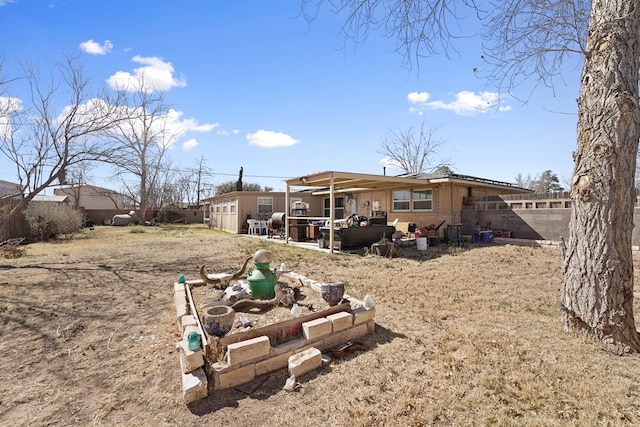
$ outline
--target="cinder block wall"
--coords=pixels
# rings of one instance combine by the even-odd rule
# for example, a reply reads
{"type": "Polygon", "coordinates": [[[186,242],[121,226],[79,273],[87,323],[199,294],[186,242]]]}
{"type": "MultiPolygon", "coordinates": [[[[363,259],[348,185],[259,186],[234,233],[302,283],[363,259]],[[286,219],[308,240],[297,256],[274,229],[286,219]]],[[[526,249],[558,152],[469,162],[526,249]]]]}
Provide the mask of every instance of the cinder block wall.
{"type": "Polygon", "coordinates": [[[567,208],[548,208],[544,209],[503,209],[481,210],[466,209],[462,211],[463,234],[472,234],[476,223],[485,228],[504,230],[512,230],[512,238],[559,241],[561,237],[568,238],[569,224],[571,209],[567,208]]]}
{"type": "MultiPolygon", "coordinates": [[[[567,239],[569,234],[569,225],[571,213],[571,208],[542,208],[540,209],[502,209],[482,210],[466,209],[462,210],[462,220],[463,226],[462,230],[464,234],[471,234],[476,223],[483,227],[491,222],[491,229],[499,229],[512,230],[512,238],[559,241],[561,237],[567,239]]],[[[632,234],[632,245],[640,246],[640,229],[635,227],[632,234]]],[[[640,224],[640,208],[635,208],[634,213],[634,224],[640,224]]]]}

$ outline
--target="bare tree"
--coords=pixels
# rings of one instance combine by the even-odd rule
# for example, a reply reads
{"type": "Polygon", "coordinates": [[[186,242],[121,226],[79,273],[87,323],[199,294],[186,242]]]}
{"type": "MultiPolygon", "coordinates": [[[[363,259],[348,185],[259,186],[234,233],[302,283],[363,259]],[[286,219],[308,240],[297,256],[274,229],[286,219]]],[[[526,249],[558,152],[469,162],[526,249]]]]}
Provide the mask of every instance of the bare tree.
{"type": "Polygon", "coordinates": [[[532,189],[533,186],[536,178],[531,176],[529,173],[526,177],[521,174],[518,174],[514,179],[514,183],[519,187],[527,189],[532,189]]]}
{"type": "Polygon", "coordinates": [[[381,148],[378,152],[385,157],[385,162],[391,165],[399,168],[405,173],[411,173],[432,172],[444,166],[449,166],[449,162],[441,159],[438,162],[436,159],[439,154],[438,149],[446,143],[446,140],[436,137],[437,130],[434,126],[426,129],[423,122],[417,134],[413,127],[406,130],[392,131],[384,138],[381,148]]]}
{"type": "Polygon", "coordinates": [[[105,97],[99,94],[90,95],[90,81],[84,76],[82,68],[72,56],[65,56],[64,60],[56,65],[53,74],[43,72],[30,63],[22,63],[23,76],[13,82],[26,83],[27,90],[25,98],[12,97],[4,98],[4,112],[1,116],[0,151],[15,167],[23,199],[0,219],[0,233],[9,224],[13,217],[23,210],[33,197],[49,187],[67,182],[67,171],[72,167],[89,162],[103,160],[111,155],[114,147],[108,139],[103,138],[105,132],[117,123],[114,105],[105,102],[105,97]]]}
{"type": "Polygon", "coordinates": [[[160,172],[157,179],[156,183],[153,187],[152,191],[149,192],[149,202],[150,206],[160,209],[165,209],[169,207],[174,208],[182,206],[182,200],[181,195],[175,185],[178,178],[178,172],[169,165],[166,161],[160,168],[160,172]]]}
{"type": "Polygon", "coordinates": [[[175,180],[173,188],[177,195],[178,199],[189,206],[193,206],[196,202],[197,194],[197,181],[194,181],[191,171],[181,171],[175,180]]]}
{"type": "Polygon", "coordinates": [[[211,169],[207,166],[206,159],[202,155],[198,161],[198,168],[196,171],[192,171],[196,178],[195,182],[188,180],[189,183],[195,184],[195,188],[188,187],[191,191],[187,193],[192,196],[195,195],[195,198],[191,197],[187,199],[190,203],[195,205],[196,207],[200,206],[200,200],[209,196],[213,188],[212,184],[208,182],[206,178],[212,176],[211,169]]]}
{"type": "Polygon", "coordinates": [[[475,0],[366,0],[355,2],[344,0],[302,0],[302,14],[312,21],[319,7],[327,2],[334,12],[346,16],[342,29],[345,35],[358,43],[366,39],[370,27],[380,28],[397,41],[398,50],[409,64],[440,50],[447,52],[461,28],[465,16],[479,19],[485,43],[486,77],[511,90],[530,78],[552,87],[568,54],[578,53],[583,61],[578,111],[577,149],[574,156],[575,164],[571,185],[572,213],[568,246],[563,266],[561,301],[563,324],[566,331],[591,337],[613,353],[640,352],[640,338],[635,326],[633,306],[633,264],[631,243],[635,194],[634,177],[640,132],[640,113],[638,83],[640,48],[640,3],[636,0],[507,0],[490,3],[484,11],[475,0]]]}
{"type": "Polygon", "coordinates": [[[126,101],[119,111],[120,120],[117,127],[112,128],[109,135],[117,143],[117,148],[108,161],[114,167],[117,176],[121,178],[125,194],[134,204],[138,213],[138,221],[144,223],[148,209],[158,200],[166,173],[171,169],[165,159],[167,151],[175,141],[177,134],[171,128],[169,124],[169,108],[164,101],[163,93],[148,90],[143,81],[139,81],[139,87],[131,88],[124,88],[118,91],[118,96],[126,101]]]}

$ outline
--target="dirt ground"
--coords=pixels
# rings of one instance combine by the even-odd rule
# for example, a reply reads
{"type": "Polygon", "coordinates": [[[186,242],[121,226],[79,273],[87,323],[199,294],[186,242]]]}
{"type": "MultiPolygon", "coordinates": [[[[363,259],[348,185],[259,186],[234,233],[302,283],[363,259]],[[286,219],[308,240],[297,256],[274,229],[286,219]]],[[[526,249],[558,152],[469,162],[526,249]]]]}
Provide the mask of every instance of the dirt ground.
{"type": "Polygon", "coordinates": [[[640,357],[616,357],[602,351],[598,345],[564,333],[560,324],[559,298],[561,261],[558,249],[495,244],[458,247],[436,246],[425,251],[401,250],[399,259],[325,253],[210,230],[200,226],[161,226],[153,227],[98,227],[80,232],[72,239],[26,245],[22,257],[0,259],[0,426],[185,426],[190,425],[251,426],[457,426],[640,425],[640,357]],[[236,388],[220,391],[191,406],[183,404],[172,283],[183,273],[188,280],[198,278],[198,266],[207,263],[211,272],[233,272],[245,258],[263,246],[272,252],[275,267],[284,261],[288,268],[316,280],[344,282],[348,293],[359,298],[370,293],[376,304],[376,331],[363,340],[370,350],[355,352],[299,379],[301,386],[295,393],[281,390],[288,373],[283,369],[236,388]]]}

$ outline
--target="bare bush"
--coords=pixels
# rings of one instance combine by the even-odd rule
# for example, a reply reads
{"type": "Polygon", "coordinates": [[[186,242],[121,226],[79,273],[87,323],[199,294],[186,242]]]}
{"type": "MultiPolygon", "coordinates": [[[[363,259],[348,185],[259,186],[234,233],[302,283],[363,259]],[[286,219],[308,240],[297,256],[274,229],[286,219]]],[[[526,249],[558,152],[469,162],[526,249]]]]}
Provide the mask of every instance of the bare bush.
{"type": "Polygon", "coordinates": [[[46,241],[59,235],[69,238],[81,228],[83,217],[81,212],[66,204],[43,202],[30,202],[28,206],[24,211],[24,215],[31,229],[32,236],[41,240],[46,241]]]}

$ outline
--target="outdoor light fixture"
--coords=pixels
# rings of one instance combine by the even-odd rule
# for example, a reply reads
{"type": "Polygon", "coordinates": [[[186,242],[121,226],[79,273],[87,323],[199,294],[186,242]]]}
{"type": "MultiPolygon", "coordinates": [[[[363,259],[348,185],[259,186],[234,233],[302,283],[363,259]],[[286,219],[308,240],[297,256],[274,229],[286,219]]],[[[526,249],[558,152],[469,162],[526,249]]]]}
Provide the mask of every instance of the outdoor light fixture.
{"type": "Polygon", "coordinates": [[[300,181],[303,183],[306,183],[307,182],[307,178],[305,177],[300,177],[299,180],[300,181]]]}

